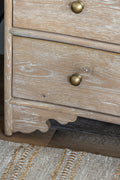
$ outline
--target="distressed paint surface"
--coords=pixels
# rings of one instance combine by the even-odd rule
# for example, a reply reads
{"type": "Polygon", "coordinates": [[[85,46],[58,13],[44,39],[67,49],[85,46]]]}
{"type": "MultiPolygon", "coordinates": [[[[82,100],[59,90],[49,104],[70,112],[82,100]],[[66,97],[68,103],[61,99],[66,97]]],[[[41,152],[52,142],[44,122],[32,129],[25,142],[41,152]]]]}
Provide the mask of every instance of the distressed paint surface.
{"type": "Polygon", "coordinates": [[[38,30],[44,31],[64,34],[74,36],[87,38],[97,40],[120,44],[120,0],[87,0],[83,0],[83,2],[85,6],[81,14],[76,14],[72,12],[70,6],[72,1],[74,0],[65,0],[67,1],[61,0],[49,0],[45,1],[41,0],[13,0],[13,23],[14,27],[18,27],[22,28],[38,30]]]}

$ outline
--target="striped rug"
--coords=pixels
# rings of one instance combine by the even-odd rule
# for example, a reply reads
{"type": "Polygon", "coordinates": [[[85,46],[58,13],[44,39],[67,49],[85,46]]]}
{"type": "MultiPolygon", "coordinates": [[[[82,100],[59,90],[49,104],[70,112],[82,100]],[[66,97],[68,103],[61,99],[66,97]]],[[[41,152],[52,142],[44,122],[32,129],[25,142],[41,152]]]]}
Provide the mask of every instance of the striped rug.
{"type": "Polygon", "coordinates": [[[73,151],[69,149],[61,149],[46,147],[34,146],[32,145],[16,143],[0,140],[0,180],[120,180],[120,158],[115,158],[104,156],[83,152],[79,152],[73,151]]]}

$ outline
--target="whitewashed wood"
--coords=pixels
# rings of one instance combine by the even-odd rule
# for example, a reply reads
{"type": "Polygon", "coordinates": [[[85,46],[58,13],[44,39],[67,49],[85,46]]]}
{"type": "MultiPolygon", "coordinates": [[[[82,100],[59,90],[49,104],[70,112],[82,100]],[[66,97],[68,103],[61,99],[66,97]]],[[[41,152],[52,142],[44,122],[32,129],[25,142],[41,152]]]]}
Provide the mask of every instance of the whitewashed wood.
{"type": "Polygon", "coordinates": [[[13,96],[20,98],[28,99],[56,104],[63,105],[71,107],[84,109],[118,116],[120,115],[120,73],[119,69],[120,65],[120,54],[106,52],[98,50],[65,44],[47,41],[25,38],[18,37],[14,37],[13,42],[13,96]],[[83,78],[81,84],[77,87],[72,86],[69,81],[69,77],[76,72],[81,74],[83,78]]]}
{"type": "Polygon", "coordinates": [[[5,85],[4,89],[5,98],[4,103],[5,105],[4,110],[5,108],[4,116],[5,122],[4,120],[5,128],[5,134],[8,135],[12,135],[12,119],[11,104],[9,104],[9,100],[11,99],[11,88],[12,70],[12,40],[12,36],[13,35],[9,34],[9,29],[13,28],[12,27],[12,0],[5,0],[5,31],[4,29],[5,36],[5,40],[4,42],[5,46],[4,64],[5,70],[4,77],[5,85]]]}
{"type": "Polygon", "coordinates": [[[120,124],[120,97],[119,93],[120,88],[119,83],[120,79],[119,66],[120,54],[104,52],[76,46],[79,45],[86,47],[110,51],[120,53],[120,38],[119,34],[120,30],[120,4],[119,0],[107,0],[100,1],[96,0],[84,1],[85,5],[85,8],[81,14],[77,15],[70,10],[70,2],[62,0],[58,1],[49,0],[46,2],[39,0],[29,0],[14,0],[13,3],[14,7],[12,9],[12,0],[5,0],[5,134],[10,136],[14,132],[20,131],[23,132],[31,132],[38,129],[44,132],[47,131],[49,126],[48,119],[54,119],[63,124],[75,121],[78,115],[79,116],[120,124]],[[72,88],[68,84],[65,78],[76,70],[79,70],[85,78],[80,87],[80,91],[72,88]],[[16,38],[17,45],[15,42],[13,49],[14,53],[16,51],[14,62],[14,70],[13,79],[17,81],[12,84],[12,34],[13,35],[30,37],[28,38],[45,39],[51,41],[63,42],[63,44],[52,42],[27,39],[27,43],[21,42],[22,38],[16,38]],[[20,99],[12,99],[11,94],[12,94],[11,90],[14,90],[13,95],[22,98],[20,99]],[[45,103],[40,102],[39,92],[44,92],[42,99],[45,103]],[[15,27],[22,27],[27,29],[12,28],[12,23],[13,23],[15,27]],[[42,68],[42,81],[39,79],[39,75],[42,68]],[[53,95],[49,98],[44,94],[49,93],[53,95]],[[51,77],[45,74],[51,70],[51,77]],[[58,81],[56,84],[54,75],[56,75],[58,81]],[[44,83],[45,75],[48,80],[49,81],[44,83]],[[14,23],[12,20],[12,12],[14,16],[14,23]],[[37,85],[34,92],[33,85],[37,85]],[[16,64],[16,60],[20,60],[18,64],[16,64]],[[80,70],[78,65],[82,65],[80,70]],[[79,97],[81,102],[77,102],[79,97]],[[82,56],[82,62],[79,62],[82,56]],[[19,69],[24,66],[26,68],[19,69]],[[61,95],[57,93],[61,91],[61,95]],[[99,65],[98,68],[94,65],[99,65]],[[93,96],[89,97],[90,93],[93,96]],[[107,41],[108,43],[100,41],[107,41]],[[47,59],[43,60],[45,56],[47,59]],[[31,99],[32,101],[24,99],[31,99]],[[16,85],[18,82],[18,88],[16,85]],[[53,103],[51,104],[45,102],[47,102],[53,103]],[[34,29],[35,31],[29,30],[34,29]]]}
{"type": "Polygon", "coordinates": [[[76,120],[76,116],[71,114],[58,112],[51,110],[47,110],[30,107],[23,106],[19,106],[13,105],[13,112],[12,110],[13,116],[13,132],[17,132],[19,131],[24,133],[28,133],[32,132],[36,130],[40,130],[41,132],[45,132],[49,129],[50,125],[49,121],[47,120],[52,119],[54,119],[63,124],[65,124],[69,122],[72,122],[76,120]]]}
{"type": "Polygon", "coordinates": [[[83,2],[85,6],[81,14],[76,14],[72,12],[70,7],[71,3],[75,0],[65,0],[67,1],[61,0],[45,0],[47,1],[39,0],[13,0],[13,23],[14,27],[18,27],[22,28],[38,30],[64,34],[69,35],[87,38],[97,40],[110,42],[120,44],[120,0],[87,0],[83,0],[83,2]]]}
{"type": "Polygon", "coordinates": [[[68,36],[61,34],[50,33],[46,32],[36,31],[26,29],[12,28],[9,32],[13,35],[15,36],[28,37],[28,38],[41,39],[45,40],[54,41],[58,42],[71,44],[75,45],[79,45],[85,47],[89,47],[91,48],[103,50],[113,52],[120,53],[120,45],[116,44],[103,42],[90,40],[91,39],[87,39],[76,37],[68,36]]]}
{"type": "MultiPolygon", "coordinates": [[[[76,116],[85,117],[91,119],[103,121],[116,124],[120,124],[120,116],[117,116],[108,114],[100,113],[91,111],[83,110],[85,109],[80,109],[69,107],[68,107],[57,105],[40,102],[27,100],[22,99],[12,98],[10,101],[11,104],[14,105],[18,106],[34,108],[35,110],[35,108],[43,110],[48,110],[45,112],[52,111],[60,113],[66,114],[66,113],[71,115],[71,114],[76,116]]],[[[59,123],[64,124],[66,124],[67,122],[65,118],[65,115],[64,118],[59,121],[59,123]]],[[[70,119],[68,119],[68,123],[69,122],[70,119]]],[[[47,122],[47,117],[46,120],[47,122]]],[[[28,123],[29,125],[29,122],[28,123]]]]}

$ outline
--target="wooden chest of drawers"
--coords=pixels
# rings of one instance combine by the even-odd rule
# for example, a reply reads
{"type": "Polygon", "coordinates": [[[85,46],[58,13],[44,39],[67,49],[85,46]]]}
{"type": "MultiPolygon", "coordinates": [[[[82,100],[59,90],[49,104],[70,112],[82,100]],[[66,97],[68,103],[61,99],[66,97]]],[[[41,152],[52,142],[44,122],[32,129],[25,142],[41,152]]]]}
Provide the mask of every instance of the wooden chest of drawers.
{"type": "Polygon", "coordinates": [[[78,116],[109,122],[120,124],[120,1],[118,0],[113,1],[109,0],[88,0],[79,1],[65,0],[50,0],[46,1],[38,0],[5,0],[5,131],[6,135],[13,135],[11,134],[18,131],[23,132],[31,132],[38,129],[43,132],[47,131],[49,126],[49,119],[54,119],[63,124],[75,121],[78,116]]]}

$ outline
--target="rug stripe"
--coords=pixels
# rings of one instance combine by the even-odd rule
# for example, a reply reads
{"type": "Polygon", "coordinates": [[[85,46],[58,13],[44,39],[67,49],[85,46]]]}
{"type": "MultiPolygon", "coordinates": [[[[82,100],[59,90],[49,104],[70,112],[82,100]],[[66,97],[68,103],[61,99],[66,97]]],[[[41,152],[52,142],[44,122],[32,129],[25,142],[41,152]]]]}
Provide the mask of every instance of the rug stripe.
{"type": "Polygon", "coordinates": [[[18,164],[14,167],[13,172],[14,173],[10,174],[11,178],[11,180],[13,180],[17,179],[18,180],[18,178],[20,171],[23,167],[25,163],[25,162],[27,159],[31,151],[33,150],[34,146],[32,145],[28,145],[24,150],[21,157],[20,156],[20,160],[19,158],[16,163],[18,164]]]}
{"type": "Polygon", "coordinates": [[[57,166],[55,170],[51,179],[51,180],[55,180],[58,174],[60,169],[65,157],[67,150],[68,149],[64,149],[63,153],[62,153],[60,161],[59,161],[57,166]]]}
{"type": "Polygon", "coordinates": [[[85,156],[86,152],[82,152],[82,153],[77,161],[75,166],[73,170],[71,175],[70,180],[74,180],[73,179],[76,173],[81,162],[83,157],[85,156]]]}
{"type": "Polygon", "coordinates": [[[66,179],[67,176],[72,166],[76,156],[78,155],[78,152],[74,151],[73,150],[70,154],[65,166],[62,172],[62,174],[60,178],[62,180],[66,179]]]}
{"type": "Polygon", "coordinates": [[[2,177],[1,176],[1,180],[5,180],[8,174],[12,168],[12,166],[13,166],[18,154],[23,147],[23,145],[22,145],[18,147],[14,152],[12,159],[9,163],[8,166],[5,171],[2,177]]]}
{"type": "Polygon", "coordinates": [[[33,153],[29,160],[27,165],[20,178],[20,180],[24,180],[28,171],[32,164],[32,162],[35,157],[38,153],[41,148],[42,147],[37,147],[37,148],[33,153]]]}

